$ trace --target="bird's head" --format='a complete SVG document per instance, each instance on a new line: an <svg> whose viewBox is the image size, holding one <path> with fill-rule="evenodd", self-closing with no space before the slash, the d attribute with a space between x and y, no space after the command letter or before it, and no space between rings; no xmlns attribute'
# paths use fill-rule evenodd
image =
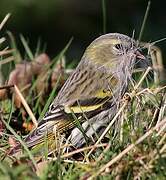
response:
<svg viewBox="0 0 166 180"><path fill-rule="evenodd" d="M125 35L117 33L110 33L101 36L93 41L88 47L85 52L83 57L86 61L86 59L90 62L97 65L98 66L104 67L112 70L117 68L120 64L124 66L132 64L136 59L145 59L145 58L139 51L139 49L135 40Z"/></svg>

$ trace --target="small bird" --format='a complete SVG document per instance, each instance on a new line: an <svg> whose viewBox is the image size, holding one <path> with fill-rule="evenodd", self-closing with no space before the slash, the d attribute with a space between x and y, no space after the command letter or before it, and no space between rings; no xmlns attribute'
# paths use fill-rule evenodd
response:
<svg viewBox="0 0 166 180"><path fill-rule="evenodd" d="M140 53L140 49L137 42L134 39L122 34L116 33L110 33L101 36L94 40L86 49L80 62L75 70L67 80L50 106L48 111L43 118L39 122L38 127L31 132L25 139L25 142L28 148L34 148L35 146L44 144L46 138L51 145L56 139L55 131L62 135L70 132L69 136L69 140L76 149L86 143L86 138L93 139L94 134L98 133L100 129L104 128L115 114L117 110L120 100L124 94L131 79L132 73L136 60L145 59L145 57ZM10 154L13 154L21 150L21 145L19 144L11 150ZM78 122L82 125L81 127L77 126Z"/></svg>

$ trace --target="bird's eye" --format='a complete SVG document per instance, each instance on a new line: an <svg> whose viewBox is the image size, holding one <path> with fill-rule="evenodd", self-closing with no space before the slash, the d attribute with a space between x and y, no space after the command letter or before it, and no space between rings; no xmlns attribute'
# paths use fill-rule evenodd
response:
<svg viewBox="0 0 166 180"><path fill-rule="evenodd" d="M122 48L122 44L115 44L114 46L117 50L121 50Z"/></svg>
<svg viewBox="0 0 166 180"><path fill-rule="evenodd" d="M123 44L115 44L113 47L114 53L119 54L123 53L122 52L122 48L123 50L122 45Z"/></svg>

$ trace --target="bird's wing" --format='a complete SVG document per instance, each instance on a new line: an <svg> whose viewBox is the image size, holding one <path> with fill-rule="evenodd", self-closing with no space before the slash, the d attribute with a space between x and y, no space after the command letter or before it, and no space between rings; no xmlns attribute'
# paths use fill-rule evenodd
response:
<svg viewBox="0 0 166 180"><path fill-rule="evenodd" d="M117 79L112 75L108 75L104 72L100 72L96 73L97 72L91 71L89 74L87 68L82 66L80 71L79 66L78 66L76 70L69 78L64 85L51 105L48 111L44 117L39 123L39 127L43 124L44 124L50 121L54 121L56 124L56 121L62 120L66 120L69 115L73 113L76 114L80 114L84 113L87 114L96 110L103 106L103 104L104 104L112 99L113 99L114 90L117 84Z"/></svg>
<svg viewBox="0 0 166 180"><path fill-rule="evenodd" d="M58 95L54 101L51 105L48 111L44 117L39 123L37 128L32 131L26 138L25 141L28 147L31 147L40 143L44 142L44 137L54 135L53 132L54 127L57 125L59 132L64 132L65 130L70 128L74 126L71 120L68 119L72 113L80 115L84 114L88 115L89 114L94 115L102 110L104 104L109 101L112 97L112 92L110 87L108 88L109 81L111 78L111 86L116 86L117 80L112 76L108 81L104 74L97 73L97 77L95 72L87 73L86 67L80 67L84 70L80 71L78 67L75 72L71 75L62 88L58 94ZM84 84L83 81L87 81ZM94 83L95 80L98 83Z"/></svg>

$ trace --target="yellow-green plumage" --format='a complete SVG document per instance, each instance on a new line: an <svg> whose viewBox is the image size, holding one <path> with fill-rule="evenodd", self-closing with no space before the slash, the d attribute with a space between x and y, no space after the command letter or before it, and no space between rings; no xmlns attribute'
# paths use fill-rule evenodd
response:
<svg viewBox="0 0 166 180"><path fill-rule="evenodd" d="M111 33L101 36L92 42L86 50L79 64L76 69L66 82L51 105L48 111L43 119L39 123L38 127L29 134L25 141L28 147L32 147L44 141L44 138L47 133L51 135L52 138L55 135L53 131L54 127L56 127L56 130L60 133L64 133L75 126L75 124L71 114L75 113L81 123L87 120L84 116L86 116L94 127L92 131L88 125L87 121L83 126L85 130L85 126L86 128L85 132L89 137L103 125L105 125L110 119L110 113L114 114L116 111L116 107L120 99L124 93L127 87L129 79L131 78L131 73L134 63L136 59L136 52L138 49L134 40L124 35L116 33ZM78 130L73 130L71 134L71 142L74 146L79 147L85 142ZM17 146L11 153L18 151L21 146ZM80 135L75 137L75 132Z"/></svg>

